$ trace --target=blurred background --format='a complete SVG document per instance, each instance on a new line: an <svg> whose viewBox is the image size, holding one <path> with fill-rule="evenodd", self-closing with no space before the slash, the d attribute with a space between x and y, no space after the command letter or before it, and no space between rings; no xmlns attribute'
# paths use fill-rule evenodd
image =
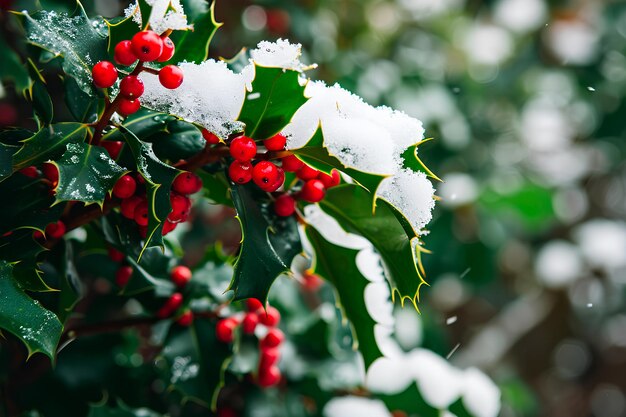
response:
<svg viewBox="0 0 626 417"><path fill-rule="evenodd" d="M225 23L215 37L211 57L233 57L243 45L252 46L261 40L284 38L303 44L304 62L320 64L310 75L355 92L371 104L393 106L423 121L431 141L420 148L421 158L444 182L436 185L441 200L425 238L427 248L434 253L423 258L430 286L421 293L420 316L410 309L396 311L396 339L406 352L419 346L434 351L461 368L476 366L488 374L500 388L502 396L501 416L577 416L626 417L626 132L626 2L605 0L276 0L259 1L225 0L217 3L216 19ZM0 92L0 125L16 124L29 108L15 97L11 79ZM98 0L89 7L104 16L116 16L129 2Z"/></svg>

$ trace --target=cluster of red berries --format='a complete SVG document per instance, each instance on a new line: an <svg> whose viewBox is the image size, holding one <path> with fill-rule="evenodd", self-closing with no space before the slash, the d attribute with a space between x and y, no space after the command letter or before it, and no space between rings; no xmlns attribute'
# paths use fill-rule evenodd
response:
<svg viewBox="0 0 626 417"><path fill-rule="evenodd" d="M122 215L127 218L135 221L139 226L141 235L145 238L149 219L149 208L144 185L145 181L141 175L126 174L119 179L113 188L112 193L114 197L121 199L120 210ZM202 181L198 176L190 172L183 172L176 177L172 184L172 190L170 194L170 201L172 209L167 218L163 224L162 233L165 235L174 230L178 224L187 221L191 208L191 201L188 196L197 192L202 188Z"/></svg>
<svg viewBox="0 0 626 417"><path fill-rule="evenodd" d="M229 151L234 160L230 165L228 170L231 180L238 184L244 184L252 181L265 192L275 192L285 183L285 172L292 172L303 182L298 193L285 192L275 199L274 208L277 215L285 217L290 216L296 211L296 198L312 203L320 202L324 197L327 189L338 185L341 180L338 170L332 170L330 175L310 167L294 155L289 155L280 159L280 166L270 161L262 160L252 164L252 160L257 156L257 143L251 138L244 136L240 136L230 140ZM263 141L263 146L269 151L279 152L285 150L286 137L280 133Z"/></svg>
<svg viewBox="0 0 626 417"><path fill-rule="evenodd" d="M277 385L281 379L281 372L277 365L280 358L280 347L284 340L284 335L282 331L277 328L281 317L279 311L273 307L269 306L265 309L259 300L251 298L246 301L247 312L241 317L234 316L222 319L216 324L216 336L218 340L224 343L229 343L233 342L236 329L240 326L244 334L253 335L258 325L260 324L265 326L267 331L258 344L260 353L258 367L258 372L256 381L258 385L264 388Z"/></svg>
<svg viewBox="0 0 626 417"><path fill-rule="evenodd" d="M192 311L188 308L183 309L179 311L184 302L184 298L182 292L176 292L170 296L156 313L157 317L162 319L173 316L177 316L176 323L182 326L188 327L193 323L194 315ZM192 272L188 267L180 265L173 268L170 272L170 278L180 291L192 280Z"/></svg>
<svg viewBox="0 0 626 417"><path fill-rule="evenodd" d="M175 51L175 45L169 37L158 35L155 31L145 30L135 34L131 40L124 40L118 43L114 50L114 59L119 65L129 66L140 60L141 66L135 68L131 74L124 77L120 83L120 96L117 100L117 112L123 116L127 116L138 111L141 105L139 99L144 91L144 82L137 76L143 69L143 63L152 61L165 62L171 59ZM118 78L118 71L114 64L108 61L99 61L92 69L92 77L95 86L99 88L110 88L115 84ZM171 89L177 89L183 82L183 71L175 65L166 65L157 72L160 83L166 88Z"/></svg>

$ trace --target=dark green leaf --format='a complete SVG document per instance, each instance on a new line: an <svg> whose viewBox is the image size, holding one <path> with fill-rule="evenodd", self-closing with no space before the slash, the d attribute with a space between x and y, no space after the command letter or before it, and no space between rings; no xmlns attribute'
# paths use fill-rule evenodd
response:
<svg viewBox="0 0 626 417"><path fill-rule="evenodd" d="M169 122L174 121L176 117L143 109L132 115L125 120L123 126L128 130L138 137L145 138L158 132L166 131ZM124 136L120 129L114 129L103 136L103 140L112 141L120 141L124 139Z"/></svg>
<svg viewBox="0 0 626 417"><path fill-rule="evenodd" d="M30 96L33 106L34 111L40 126L44 126L50 124L53 118L53 103L42 78L38 77L33 77L33 82L29 90ZM38 71L35 67L32 71ZM29 60L31 64L33 63Z"/></svg>
<svg viewBox="0 0 626 417"><path fill-rule="evenodd" d="M402 155L403 163L403 167L410 169L415 172L422 172L434 179L441 181L441 179L434 174L421 160L418 155L418 147L425 143L430 141L432 139L426 139L418 143L407 148Z"/></svg>
<svg viewBox="0 0 626 417"><path fill-rule="evenodd" d="M269 68L255 65L256 74L252 84L252 91L248 91L238 119L246 124L246 134L256 139L266 139L280 132L289 122L295 113L307 100L304 94L304 86L299 83L300 72L292 70L285 70L281 68Z"/></svg>
<svg viewBox="0 0 626 417"><path fill-rule="evenodd" d="M66 152L55 164L59 171L59 181L56 191L56 201L80 201L88 204L93 203L103 204L106 195L113 187L118 179L127 172L114 161L103 148L82 142L68 144Z"/></svg>
<svg viewBox="0 0 626 417"><path fill-rule="evenodd" d="M10 146L0 143L0 180L12 174L12 162L13 154L19 149L16 147Z"/></svg>
<svg viewBox="0 0 626 417"><path fill-rule="evenodd" d="M325 198L319 204L322 209L337 220L342 227L347 231L361 235L371 242L380 254L386 267L385 272L392 288L392 299L398 292L402 305L407 297L416 307L420 288L425 282L419 272L416 263L416 253L412 246L412 238L407 235L407 230L394 214L392 206L382 200L378 200L376 209L374 214L370 205L371 195L362 188L351 184L345 184L329 189Z"/></svg>
<svg viewBox="0 0 626 417"><path fill-rule="evenodd" d="M45 280L42 272L39 268L36 258L36 253L29 256L26 256L17 263L13 265L13 276L19 287L25 291L40 292L58 291L58 290L51 288Z"/></svg>
<svg viewBox="0 0 626 417"><path fill-rule="evenodd" d="M163 160L169 160L174 162L191 157L204 149L206 142L203 138L201 133L193 124L178 120L174 120L169 123L167 127L167 132L160 132L151 136L148 140L153 143L153 148L156 155Z"/></svg>
<svg viewBox="0 0 626 417"><path fill-rule="evenodd" d="M292 151L300 159L309 165L328 174L333 167L347 174L367 190L373 195L386 176L360 171L345 165L333 155L329 151L324 145L322 129L318 128L316 132L306 145L301 148Z"/></svg>
<svg viewBox="0 0 626 417"><path fill-rule="evenodd" d="M74 78L68 77L64 80L65 92L65 101L68 108L76 121L86 123L91 123L97 120L98 109L99 101L98 97L93 97L82 91Z"/></svg>
<svg viewBox="0 0 626 417"><path fill-rule="evenodd" d="M194 13L189 13L186 5L184 5L190 19L190 23L193 24L193 30L181 31L176 31L170 36L176 46L176 50L171 62L178 63L183 61L199 63L205 61L208 57L210 43L212 38L217 30L222 24L215 21L214 11L215 3L214 1L209 8L206 7L207 2L202 1L203 5L201 7L196 0L192 9Z"/></svg>
<svg viewBox="0 0 626 417"><path fill-rule="evenodd" d="M32 137L23 141L22 147L13 157L13 170L15 171L31 165L37 165L55 157L62 153L68 143L75 143L83 141L87 132L87 126L79 123L58 123L43 128Z"/></svg>
<svg viewBox="0 0 626 417"><path fill-rule="evenodd" d="M256 298L260 300L266 300L271 286L277 276L290 271L290 266L293 258L302 251L296 220L292 217L270 219L260 205L261 197L257 187L233 185L231 189L233 201L241 224L243 239L239 256L236 262L233 279L229 288L235 292L235 300L250 298Z"/></svg>
<svg viewBox="0 0 626 417"><path fill-rule="evenodd" d="M55 351L63 329L61 324L56 316L24 293L12 279L12 266L4 261L0 261L0 328L7 330L22 340L28 349L29 356L37 352L42 352L54 361Z"/></svg>
<svg viewBox="0 0 626 417"><path fill-rule="evenodd" d="M198 174L202 180L204 185L203 192L205 197L210 201L216 204L226 205L232 207L233 203L230 194L230 186L229 181L223 172L218 172L213 174L203 171L199 171Z"/></svg>
<svg viewBox="0 0 626 417"><path fill-rule="evenodd" d="M117 407L111 407L107 405L90 405L89 413L87 417L161 417L162 415L146 408L136 409L132 409L121 404Z"/></svg>
<svg viewBox="0 0 626 417"><path fill-rule="evenodd" d="M27 37L30 42L52 53L63 57L63 71L76 80L81 90L90 95L95 95L95 90L92 84L91 69L98 61L109 59L106 48L107 40L100 34L86 14L81 4L77 2L77 9L72 17L62 12L39 11L31 16L25 12L21 14Z"/></svg>
<svg viewBox="0 0 626 417"><path fill-rule="evenodd" d="M0 36L0 49L3 53L2 61L0 59L0 80L11 80L14 82L16 90L20 92L25 90L30 86L30 81L27 70L21 61L19 57L7 44L4 37Z"/></svg>
<svg viewBox="0 0 626 417"><path fill-rule="evenodd" d="M365 301L365 289L370 282L362 274L357 267L356 260L359 251L338 246L327 241L318 231L311 227L306 227L306 234L314 250L314 272L332 283L336 290L345 317L350 320L358 347L363 356L366 370L378 358L383 356L376 342L374 331L376 323L368 313Z"/></svg>

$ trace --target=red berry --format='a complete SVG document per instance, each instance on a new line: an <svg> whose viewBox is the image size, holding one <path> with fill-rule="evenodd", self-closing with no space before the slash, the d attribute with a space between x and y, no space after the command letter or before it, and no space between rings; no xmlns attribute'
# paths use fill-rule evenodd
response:
<svg viewBox="0 0 626 417"><path fill-rule="evenodd" d="M141 61L147 62L157 60L161 55L163 51L163 41L159 35L153 31L148 30L136 33L133 37L131 42L132 50L136 57Z"/></svg>
<svg viewBox="0 0 626 417"><path fill-rule="evenodd" d="M134 213L134 219L137 224L141 226L147 226L149 221L148 208L147 201L141 201L136 207Z"/></svg>
<svg viewBox="0 0 626 417"><path fill-rule="evenodd" d="M262 349L271 348L275 348L282 344L284 340L284 334L280 329L276 328L271 328L265 336L260 342L260 346Z"/></svg>
<svg viewBox="0 0 626 417"><path fill-rule="evenodd" d="M229 176L234 183L243 184L248 183L252 178L253 167L251 163L247 161L243 162L235 160L230 164L229 169Z"/></svg>
<svg viewBox="0 0 626 417"><path fill-rule="evenodd" d="M192 272L188 267L180 265L182 266L177 266L172 269L170 273L170 277L175 284L179 287L183 287L192 279Z"/></svg>
<svg viewBox="0 0 626 417"><path fill-rule="evenodd" d="M311 203L315 203L320 201L324 198L325 194L325 189L324 185L321 180L316 179L312 179L307 181L302 188L300 194L300 198L306 201Z"/></svg>
<svg viewBox="0 0 626 417"><path fill-rule="evenodd" d="M121 266L117 271L115 275L115 280L116 284L120 287L122 287L126 286L133 274L133 268L130 266Z"/></svg>
<svg viewBox="0 0 626 417"><path fill-rule="evenodd" d="M57 166L51 163L44 163L42 166L42 171L45 177L51 182L52 186L52 187L56 187L58 185L59 177L59 172Z"/></svg>
<svg viewBox="0 0 626 417"><path fill-rule="evenodd" d="M139 97L143 94L144 90L144 84L142 80L136 76L132 75L128 75L121 80L120 87L120 94L129 100L133 100Z"/></svg>
<svg viewBox="0 0 626 417"><path fill-rule="evenodd" d="M119 155L124 143L121 141L104 141L100 143L100 145L107 150L109 154L112 159L116 159Z"/></svg>
<svg viewBox="0 0 626 417"><path fill-rule="evenodd" d="M190 310L185 310L182 314L177 320L177 323L182 326L186 327L190 326L193 322L194 316L192 311Z"/></svg>
<svg viewBox="0 0 626 417"><path fill-rule="evenodd" d="M277 348L266 348L261 350L260 354L259 367L260 370L268 368L277 364L280 358L280 350Z"/></svg>
<svg viewBox="0 0 626 417"><path fill-rule="evenodd" d="M285 179L285 175L284 171L281 167L277 167L277 174L278 174L274 183L261 187L264 191L269 192L273 192L279 189L284 183Z"/></svg>
<svg viewBox="0 0 626 417"><path fill-rule="evenodd" d="M114 85L117 80L118 76L118 72L114 65L110 62L106 61L99 61L92 69L92 75L93 81L96 87L101 88L108 88Z"/></svg>
<svg viewBox="0 0 626 417"><path fill-rule="evenodd" d="M304 164L298 171L296 174L298 178L305 181L317 178L320 172L320 171L317 170L308 166L308 165Z"/></svg>
<svg viewBox="0 0 626 417"><path fill-rule="evenodd" d="M274 203L274 210L277 215L284 217L291 216L295 212L296 206L296 202L294 198L287 194L283 194L276 199Z"/></svg>
<svg viewBox="0 0 626 417"><path fill-rule="evenodd" d="M114 58L117 63L121 65L128 66L132 65L137 59L137 58L132 49L132 44L130 40L123 40L117 44L114 50Z"/></svg>
<svg viewBox="0 0 626 417"><path fill-rule="evenodd" d="M258 299L254 298L248 298L246 301L246 306L248 311L251 312L258 312L259 310L263 310L263 304Z"/></svg>
<svg viewBox="0 0 626 417"><path fill-rule="evenodd" d="M266 388L277 385L281 379L281 374L279 368L275 366L272 366L266 369L260 370L258 378L258 383L261 387Z"/></svg>
<svg viewBox="0 0 626 417"><path fill-rule="evenodd" d="M163 50L161 54L157 60L159 62L165 62L169 60L173 57L175 50L175 46L173 42L169 37L164 37L166 38L162 38L163 44Z"/></svg>
<svg viewBox="0 0 626 417"><path fill-rule="evenodd" d="M317 275L309 272L305 272L303 276L303 280L302 284L304 289L311 292L316 291L317 291L322 284L323 282L321 278Z"/></svg>
<svg viewBox="0 0 626 417"><path fill-rule="evenodd" d="M121 199L125 199L129 198L133 196L136 190L137 186L135 179L131 175L127 174L118 179L114 186L112 191L114 196Z"/></svg>
<svg viewBox="0 0 626 417"><path fill-rule="evenodd" d="M122 97L119 102L117 112L125 117L135 113L141 108L141 104L139 99L131 100Z"/></svg>
<svg viewBox="0 0 626 417"><path fill-rule="evenodd" d="M232 140L230 147L230 153L233 158L239 161L245 162L249 161L256 155L257 149L256 143L250 138L245 136L239 136Z"/></svg>
<svg viewBox="0 0 626 417"><path fill-rule="evenodd" d="M157 317L164 318L169 316L182 305L183 301L183 297L181 293L173 293L168 299L161 308L157 311Z"/></svg>
<svg viewBox="0 0 626 417"><path fill-rule="evenodd" d="M20 173L28 177L32 178L36 178L39 176L39 172L35 166L29 166L19 170Z"/></svg>
<svg viewBox="0 0 626 417"><path fill-rule="evenodd" d="M268 139L264 140L264 145L268 151L278 151L283 150L285 149L286 141L286 137L280 133L275 135Z"/></svg>
<svg viewBox="0 0 626 417"><path fill-rule="evenodd" d="M272 162L266 161L260 161L254 166L252 174L252 178L255 184L260 187L263 188L274 184L278 178L278 171L276 166Z"/></svg>
<svg viewBox="0 0 626 417"><path fill-rule="evenodd" d="M191 207L191 201L188 197L175 193L171 193L170 198L172 209L170 213L167 218L169 221L174 222L184 221L188 218Z"/></svg>
<svg viewBox="0 0 626 417"><path fill-rule="evenodd" d="M280 321L281 317L280 312L276 308L269 306L265 312L259 312L259 318L261 323L269 327L274 327L278 325Z"/></svg>
<svg viewBox="0 0 626 417"><path fill-rule="evenodd" d="M219 137L218 137L214 134L208 131L207 129L203 128L201 131L203 138L210 144L218 144L220 141Z"/></svg>
<svg viewBox="0 0 626 417"><path fill-rule="evenodd" d="M237 322L231 318L227 318L219 321L216 326L216 336L219 341L226 343L231 343L234 338L234 330L237 326Z"/></svg>
<svg viewBox="0 0 626 417"><path fill-rule="evenodd" d="M179 87L183 82L184 77L183 72L180 68L174 65L167 65L160 70L158 75L160 83L167 89L175 89Z"/></svg>
<svg viewBox="0 0 626 417"><path fill-rule="evenodd" d="M202 180L195 174L191 172L183 172L176 177L172 185L172 189L178 193L187 195L196 193L201 190L202 186Z"/></svg>
<svg viewBox="0 0 626 417"><path fill-rule="evenodd" d="M331 188L340 184L341 178L339 171L335 169L333 169L330 174L330 175L323 172L319 172L318 178L324 185L326 189L327 189Z"/></svg>
<svg viewBox="0 0 626 417"><path fill-rule="evenodd" d="M66 232L66 227L63 222L59 220L59 221L52 223L48 224L45 229L45 234L47 238L58 239L62 238Z"/></svg>
<svg viewBox="0 0 626 417"><path fill-rule="evenodd" d="M287 172L296 172L301 169L300 168L304 166L304 163L300 160L294 155L291 155L284 157L281 159L282 163L282 168Z"/></svg>
<svg viewBox="0 0 626 417"><path fill-rule="evenodd" d="M225 408L221 409L218 409L217 412L217 417L238 417L238 416L236 412L229 408Z"/></svg>
<svg viewBox="0 0 626 417"><path fill-rule="evenodd" d="M164 236L171 232L172 231L177 227L178 223L174 223L169 221L170 220L166 220L164 223L162 230L162 235Z"/></svg>
<svg viewBox="0 0 626 417"><path fill-rule="evenodd" d="M125 256L123 253L112 247L108 247L108 255L110 259L114 262L120 262L124 260Z"/></svg>
<svg viewBox="0 0 626 417"><path fill-rule="evenodd" d="M134 219L135 215L135 209L144 199L138 196L134 196L123 200L120 207L122 215L129 219Z"/></svg>
<svg viewBox="0 0 626 417"><path fill-rule="evenodd" d="M39 230L35 230L33 233L33 239L38 240L45 240L45 237L43 233Z"/></svg>
<svg viewBox="0 0 626 417"><path fill-rule="evenodd" d="M259 322L259 318L257 314L252 312L250 312L245 315L243 320L242 323L242 328L244 333L247 334L253 334L257 325Z"/></svg>
<svg viewBox="0 0 626 417"><path fill-rule="evenodd" d="M142 239L145 239L147 236L148 229L147 226L139 226L138 229L140 235Z"/></svg>

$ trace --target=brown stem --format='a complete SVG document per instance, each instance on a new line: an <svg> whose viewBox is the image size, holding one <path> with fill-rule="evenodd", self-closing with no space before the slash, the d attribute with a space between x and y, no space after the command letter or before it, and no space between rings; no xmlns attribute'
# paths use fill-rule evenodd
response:
<svg viewBox="0 0 626 417"><path fill-rule="evenodd" d="M214 147L208 143L207 143L201 152L193 156L186 161L176 166L178 168L182 170L191 171L196 170L209 163L214 162L225 156L229 155L229 148L225 146Z"/></svg>

